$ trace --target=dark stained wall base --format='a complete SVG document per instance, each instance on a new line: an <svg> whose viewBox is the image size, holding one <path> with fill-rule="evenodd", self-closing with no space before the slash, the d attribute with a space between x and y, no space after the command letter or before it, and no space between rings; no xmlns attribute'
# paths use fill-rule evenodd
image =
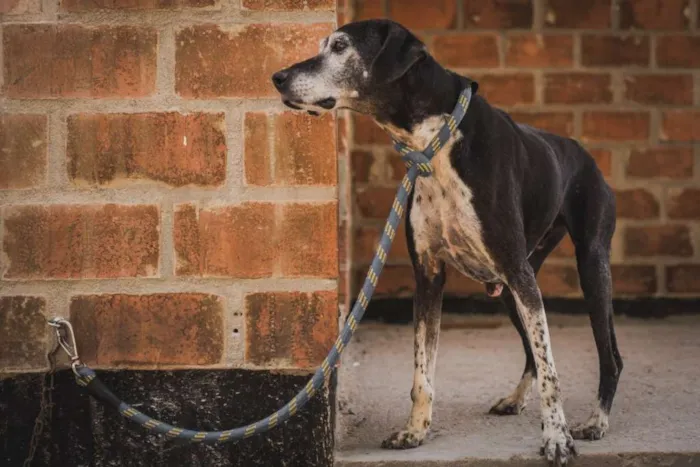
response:
<svg viewBox="0 0 700 467"><path fill-rule="evenodd" d="M328 467L332 465L333 433L329 397L321 392L291 420L267 433L233 444L210 446L188 444L182 445L147 433L138 426L124 419L112 409L104 406L87 395L75 383L71 371L60 371L55 376L54 405L52 421L41 441L32 466L69 467L146 466L150 467L193 466L243 466ZM262 371L228 370L189 370L185 371L132 371L98 372L102 381L123 399L145 413L178 426L206 430L228 429L265 417L288 401L307 381L308 377L278 374ZM23 374L11 377L0 377L0 465L8 467L21 466L27 454L34 421L39 409L41 374Z"/></svg>
<svg viewBox="0 0 700 467"><path fill-rule="evenodd" d="M646 299L617 299L612 301L615 314L639 318L662 318L675 315L700 314L700 299L681 299L650 298ZM365 319L390 323L408 323L412 321L412 299L408 298L398 299L378 299L371 302L365 314ZM445 298L443 302L443 312L457 314L507 314L506 309L499 299L493 299L485 297L471 297L467 298ZM544 298L544 304L548 313L574 314L587 314L586 302L582 299Z"/></svg>

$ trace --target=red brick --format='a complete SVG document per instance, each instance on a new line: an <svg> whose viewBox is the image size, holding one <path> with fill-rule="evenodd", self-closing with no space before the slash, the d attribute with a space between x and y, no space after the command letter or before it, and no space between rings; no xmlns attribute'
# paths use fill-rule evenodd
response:
<svg viewBox="0 0 700 467"><path fill-rule="evenodd" d="M224 114L193 113L193 114L168 113L105 114L79 114L69 116L67 153L69 178L76 184L85 183L93 185L121 185L125 183L146 180L161 182L171 186L200 185L208 186L223 184L226 172L226 144Z"/></svg>
<svg viewBox="0 0 700 467"><path fill-rule="evenodd" d="M192 293L160 293L151 295L88 295L72 297L70 308L70 317L76 333L80 337L79 344L82 358L87 364L105 367L126 366L131 367L173 365L211 365L221 363L224 351L224 310L223 299L215 295Z"/></svg>
<svg viewBox="0 0 700 467"><path fill-rule="evenodd" d="M474 78L479 82L479 91L482 96L486 97L491 104L499 106L507 106L534 103L534 79L532 75L528 73L515 73L517 74L482 75Z"/></svg>
<svg viewBox="0 0 700 467"><path fill-rule="evenodd" d="M595 104L612 102L611 80L610 75L606 74L576 73L549 73L545 75L545 84L544 97L545 103L570 104L597 103Z"/></svg>
<svg viewBox="0 0 700 467"><path fill-rule="evenodd" d="M306 11L310 10L314 11L319 10L333 10L336 6L335 0L242 0L242 7L253 10L276 11L292 11L297 10Z"/></svg>
<svg viewBox="0 0 700 467"><path fill-rule="evenodd" d="M335 291L321 291L312 293L296 292L271 292L250 294L246 296L246 336L245 359L247 364L264 367L289 367L309 369L318 366L331 348L338 333L338 298Z"/></svg>
<svg viewBox="0 0 700 467"><path fill-rule="evenodd" d="M7 16L24 14L29 13L36 13L40 12L42 8L40 0L3 0L0 4L0 14L7 15Z"/></svg>
<svg viewBox="0 0 700 467"><path fill-rule="evenodd" d="M657 36L657 41L656 52L657 62L660 67L675 68L700 68L700 56L697 52L700 48L700 36L675 35Z"/></svg>
<svg viewBox="0 0 700 467"><path fill-rule="evenodd" d="M693 220L700 219L700 188L669 188L667 196L667 214L670 219L688 219Z"/></svg>
<svg viewBox="0 0 700 467"><path fill-rule="evenodd" d="M612 176L612 154L610 150L602 149L590 149L589 152L594 159L597 165L603 176L608 177Z"/></svg>
<svg viewBox="0 0 700 467"><path fill-rule="evenodd" d="M567 296L580 294L578 282L578 274L575 266L570 266L554 265L544 264L537 275L537 281L543 295L552 297L561 296Z"/></svg>
<svg viewBox="0 0 700 467"><path fill-rule="evenodd" d="M409 265L387 265L384 269L377 285L374 296L380 298L405 298L412 297L415 289L415 282L413 268ZM485 289L483 285L468 278L451 267L446 267L446 271L447 277L444 292L445 297L461 297L473 295L478 293L483 294ZM367 271L364 268L357 271L356 280L356 284L361 284Z"/></svg>
<svg viewBox="0 0 700 467"><path fill-rule="evenodd" d="M269 131L269 115L261 112L250 112L245 114L244 123L244 162L245 180L248 185L272 185L274 182L272 171L272 158Z"/></svg>
<svg viewBox="0 0 700 467"><path fill-rule="evenodd" d="M611 24L611 0L581 0L574 2L567 0L546 0L545 7L545 23L547 27L562 28L604 29L609 28Z"/></svg>
<svg viewBox="0 0 700 467"><path fill-rule="evenodd" d="M390 136L375 123L370 117L362 115L353 115L354 129L354 137L355 143L362 145L364 144L371 145L391 145L392 143Z"/></svg>
<svg viewBox="0 0 700 467"><path fill-rule="evenodd" d="M569 235L567 234L552 252L550 256L557 258L575 258L575 247Z"/></svg>
<svg viewBox="0 0 700 467"><path fill-rule="evenodd" d="M357 208L361 216L365 218L386 219L396 194L396 189L387 187L374 187L359 188L355 190Z"/></svg>
<svg viewBox="0 0 700 467"><path fill-rule="evenodd" d="M547 131L563 136L572 136L574 129L574 125L573 114L569 112L512 112L511 117L517 122L522 123Z"/></svg>
<svg viewBox="0 0 700 467"><path fill-rule="evenodd" d="M361 226L355 229L354 238L354 260L356 264L369 265L373 259L382 232L382 228L377 226ZM397 231L387 260L389 264L402 263L406 263L410 261L406 240L405 223L402 221Z"/></svg>
<svg viewBox="0 0 700 467"><path fill-rule="evenodd" d="M229 97L278 97L270 78L273 73L289 65L318 54L318 42L332 31L332 25L327 23L303 24L281 23L276 24L256 24L232 26L226 28L215 25L200 25L184 28L177 32L176 39L177 46L175 71L176 91L182 96L188 98Z"/></svg>
<svg viewBox="0 0 700 467"><path fill-rule="evenodd" d="M286 112L275 116L275 161L274 180L281 184L294 185L335 185L337 181L337 152L335 142L335 122L332 114L327 114L321 117L314 117L309 115L290 112Z"/></svg>
<svg viewBox="0 0 700 467"><path fill-rule="evenodd" d="M467 27L471 29L476 28L502 29L517 28L528 29L532 27L533 21L533 0L510 0L506 1L496 0L470 0L464 4L464 20Z"/></svg>
<svg viewBox="0 0 700 467"><path fill-rule="evenodd" d="M674 178L688 178L693 176L693 157L692 148L682 147L665 147L660 148L636 149L632 150L627 168L627 175L632 177L651 178L663 177Z"/></svg>
<svg viewBox="0 0 700 467"><path fill-rule="evenodd" d="M2 296L0 300L0 343L0 366L3 370L38 369L46 367L48 362L46 357L48 337L45 312L46 304L45 299L40 297L24 296Z"/></svg>
<svg viewBox="0 0 700 467"><path fill-rule="evenodd" d="M664 111L662 117L662 124L660 132L660 138L665 141L677 141L696 142L700 141L700 110L689 109L687 110L672 110Z"/></svg>
<svg viewBox="0 0 700 467"><path fill-rule="evenodd" d="M692 104L693 98L693 78L691 74L675 75L636 75L626 75L624 79L626 87L625 97L628 101L642 104L657 105L669 104L674 105L688 105Z"/></svg>
<svg viewBox="0 0 700 467"><path fill-rule="evenodd" d="M430 2L423 0L391 0L389 3L389 9L392 19L410 29L447 29L452 28L456 25L457 13L457 0L434 0Z"/></svg>
<svg viewBox="0 0 700 467"><path fill-rule="evenodd" d="M372 170L372 167L375 162L375 157L372 152L364 151L351 151L352 177L353 182L365 183L370 181L370 174Z"/></svg>
<svg viewBox="0 0 700 467"><path fill-rule="evenodd" d="M637 220L644 219L658 218L660 210L659 202L653 194L643 189L639 188L637 189L619 190L615 191L617 210L617 215L620 218L635 219Z"/></svg>
<svg viewBox="0 0 700 467"><path fill-rule="evenodd" d="M668 291L674 293L696 293L700 292L700 265L694 264L685 264L685 265L666 266L666 286Z"/></svg>
<svg viewBox="0 0 700 467"><path fill-rule="evenodd" d="M688 24L688 18L685 13L689 8L689 0L621 0L619 3L620 27L624 29L685 29Z"/></svg>
<svg viewBox="0 0 700 467"><path fill-rule="evenodd" d="M153 29L127 26L89 28L73 25L32 24L28 25L5 25L4 30L4 91L7 96L18 98L75 97L144 97L155 91L157 34Z"/></svg>
<svg viewBox="0 0 700 467"><path fill-rule="evenodd" d="M581 61L584 66L611 66L615 67L626 66L648 66L650 59L650 51L649 38L645 36L590 35L584 35L581 40Z"/></svg>
<svg viewBox="0 0 700 467"><path fill-rule="evenodd" d="M460 68L490 68L499 66L498 35L491 33L476 34L439 35L433 38L432 52L435 58L445 67Z"/></svg>
<svg viewBox="0 0 700 467"><path fill-rule="evenodd" d="M61 11L80 12L99 10L145 10L164 9L213 7L217 4L217 0L61 0L60 7Z"/></svg>
<svg viewBox="0 0 700 467"><path fill-rule="evenodd" d="M45 182L47 162L47 117L42 115L18 114L0 114L0 189L22 189L41 185Z"/></svg>
<svg viewBox="0 0 700 467"><path fill-rule="evenodd" d="M613 265L611 271L613 286L613 292L614 296L625 295L641 296L652 295L657 291L657 280L655 266Z"/></svg>
<svg viewBox="0 0 700 467"><path fill-rule="evenodd" d="M274 116L258 113L247 113L245 119L245 170L247 183L253 185L335 185L337 181L337 158L335 124L332 114L328 114L321 117L313 117L306 114L291 112L285 112ZM269 127L269 120L274 120L274 155L271 160L268 133L273 130Z"/></svg>
<svg viewBox="0 0 700 467"><path fill-rule="evenodd" d="M659 226L633 227L628 226L625 232L625 247L624 251L626 256L640 256L644 257L657 256L667 256L686 257L694 255L690 237L690 233L687 226L673 225L661 225Z"/></svg>
<svg viewBox="0 0 700 467"><path fill-rule="evenodd" d="M386 17L382 5L382 0L355 0L355 12L353 20L365 20Z"/></svg>
<svg viewBox="0 0 700 467"><path fill-rule="evenodd" d="M40 206L34 205L10 206L4 207L4 252L7 257L5 279L72 279L156 276L159 264L159 211L155 205L108 205L58 205Z"/></svg>
<svg viewBox="0 0 700 467"><path fill-rule="evenodd" d="M638 141L649 139L650 118L648 112L625 112L603 111L591 111L583 113L582 136L582 140L587 141Z"/></svg>
<svg viewBox="0 0 700 467"><path fill-rule="evenodd" d="M446 268L446 282L444 292L444 297L466 297L485 293L485 287L484 285L465 276L452 267L448 266ZM413 277L412 272L411 273L411 277Z"/></svg>
<svg viewBox="0 0 700 467"><path fill-rule="evenodd" d="M506 66L532 67L534 68L545 67L562 67L571 66L573 62L573 37L568 35L517 34L508 36L506 47Z"/></svg>
<svg viewBox="0 0 700 467"><path fill-rule="evenodd" d="M177 258L176 271L178 275L193 276L251 278L276 277L317 277L336 278L338 270L337 204L248 202L240 205L199 209L189 204L176 206L174 241Z"/></svg>

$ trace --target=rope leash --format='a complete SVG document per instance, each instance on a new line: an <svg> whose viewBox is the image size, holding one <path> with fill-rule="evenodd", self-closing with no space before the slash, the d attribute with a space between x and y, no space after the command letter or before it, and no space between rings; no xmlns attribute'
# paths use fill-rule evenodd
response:
<svg viewBox="0 0 700 467"><path fill-rule="evenodd" d="M430 160L447 142L465 116L471 96L471 90L468 86L460 95L457 105L445 124L423 152L416 151L401 143L395 141L395 147L403 157L408 170L400 184L374 257L361 290L343 329L326 358L303 389L285 405L270 416L247 425L223 431L198 431L180 428L152 418L122 401L99 380L95 372L80 360L72 327L68 319L56 318L49 321L49 325L55 328L58 343L68 355L78 384L99 400L115 408L125 417L151 432L165 435L171 438L199 443L211 444L238 441L269 430L291 418L306 404L323 385L355 331L364 314L373 294L406 207L408 197L418 176L429 176L434 172Z"/></svg>

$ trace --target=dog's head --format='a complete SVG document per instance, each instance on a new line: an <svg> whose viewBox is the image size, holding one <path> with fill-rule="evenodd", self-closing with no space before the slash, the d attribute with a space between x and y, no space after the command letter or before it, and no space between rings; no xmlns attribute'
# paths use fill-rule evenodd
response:
<svg viewBox="0 0 700 467"><path fill-rule="evenodd" d="M286 105L297 110L302 109L314 114L337 108L346 108L371 113L375 97L385 94L386 89L402 77L417 63L428 56L425 45L403 26L388 20L366 20L347 24L320 42L319 55L291 66L274 74L272 80Z"/></svg>

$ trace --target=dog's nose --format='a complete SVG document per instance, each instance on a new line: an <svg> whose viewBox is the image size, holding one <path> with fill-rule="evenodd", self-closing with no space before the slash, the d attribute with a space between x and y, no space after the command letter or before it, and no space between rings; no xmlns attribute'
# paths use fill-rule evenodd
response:
<svg viewBox="0 0 700 467"><path fill-rule="evenodd" d="M289 76L289 72L285 71L280 71L272 75L272 81L274 85L277 89L279 91L283 91L285 83L286 83Z"/></svg>

